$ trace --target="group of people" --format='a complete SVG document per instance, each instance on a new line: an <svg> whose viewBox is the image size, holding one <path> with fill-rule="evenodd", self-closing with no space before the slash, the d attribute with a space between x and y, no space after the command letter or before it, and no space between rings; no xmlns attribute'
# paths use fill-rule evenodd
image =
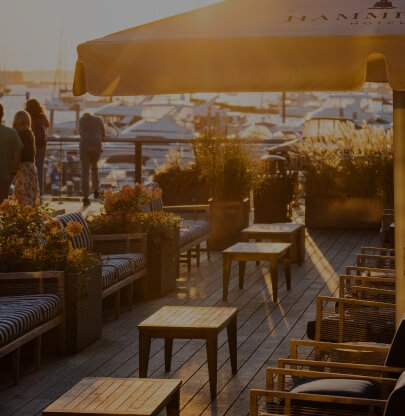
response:
<svg viewBox="0 0 405 416"><path fill-rule="evenodd" d="M17 111L13 119L12 128L7 127L3 124L4 112L4 108L0 102L0 202L8 198L11 184L15 179L14 193L14 197L21 205L37 206L44 191L43 167L46 153L47 133L49 126L49 122L41 105L37 99L30 99L26 101L25 110Z"/></svg>
<svg viewBox="0 0 405 416"><path fill-rule="evenodd" d="M14 180L14 189L13 198L23 205L33 207L38 205L44 193L44 165L47 143L47 133L50 125L42 106L36 98L26 100L25 110L16 111L11 128L3 125L4 113L4 107L0 102L0 203L9 196L11 184ZM104 125L101 119L89 113L84 113L79 121L80 145L80 157L82 169L82 183L83 205L88 206L90 202L89 197L90 193L89 178L90 168L92 172L92 185L95 199L99 197L98 161L102 151L102 142L105 137Z"/></svg>

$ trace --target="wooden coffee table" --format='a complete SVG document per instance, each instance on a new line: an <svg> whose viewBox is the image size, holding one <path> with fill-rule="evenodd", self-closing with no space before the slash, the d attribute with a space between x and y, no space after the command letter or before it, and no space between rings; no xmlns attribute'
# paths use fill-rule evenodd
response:
<svg viewBox="0 0 405 416"><path fill-rule="evenodd" d="M241 231L242 241L249 241L249 239L253 239L259 242L266 239L278 242L287 242L292 244L291 253L291 261L295 262L296 261L300 264L305 261L305 227L303 224L293 223L273 223L271 224L255 224Z"/></svg>
<svg viewBox="0 0 405 416"><path fill-rule="evenodd" d="M205 339L206 341L210 388L211 396L216 398L217 376L217 340L219 332L225 328L227 329L232 373L236 375L237 369L237 308L219 307L198 307L176 306L164 306L144 321L138 324L139 334L139 373L140 377L147 377L151 338L165 338L165 371L170 371L173 342L173 339Z"/></svg>
<svg viewBox="0 0 405 416"><path fill-rule="evenodd" d="M283 259L284 263L287 287L288 291L291 288L290 243L258 242L242 242L237 243L223 251L223 300L226 301L227 299L231 265L232 260L239 261L239 288L243 290L244 277L246 261L268 261L270 265L271 276L273 296L273 301L277 302L278 282L278 260Z"/></svg>
<svg viewBox="0 0 405 416"><path fill-rule="evenodd" d="M172 379L166 380L156 379L114 378L94 377L96 378L86 378L82 380L45 409L42 414L47 416L68 415L99 415L156 416L166 407L168 416L180 416L179 403L181 380Z"/></svg>

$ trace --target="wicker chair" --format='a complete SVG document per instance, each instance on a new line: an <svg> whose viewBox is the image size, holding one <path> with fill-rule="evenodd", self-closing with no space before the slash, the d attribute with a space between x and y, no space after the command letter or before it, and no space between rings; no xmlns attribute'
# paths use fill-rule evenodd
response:
<svg viewBox="0 0 405 416"><path fill-rule="evenodd" d="M337 342L376 342L391 343L393 337L395 332L395 304L358 299L348 298L337 298L333 297L319 296L317 299L317 311L315 325L312 321L308 323L307 330L307 334L308 338L318 341Z"/></svg>
<svg viewBox="0 0 405 416"><path fill-rule="evenodd" d="M327 373L320 371L306 371L275 368L267 370L267 376L275 379L267 390L253 389L250 393L250 416L268 416L283 415L308 416L312 415L321 416L350 416L371 415L398 416L402 414L405 403L405 373L402 373L398 379L378 377L371 377L334 373ZM302 380L300 384L290 389L289 382L292 377L296 380Z"/></svg>
<svg viewBox="0 0 405 416"><path fill-rule="evenodd" d="M377 301L382 302L395 303L395 278L391 277L369 276L358 276L342 275L340 277L339 292L339 297L353 298L360 299Z"/></svg>

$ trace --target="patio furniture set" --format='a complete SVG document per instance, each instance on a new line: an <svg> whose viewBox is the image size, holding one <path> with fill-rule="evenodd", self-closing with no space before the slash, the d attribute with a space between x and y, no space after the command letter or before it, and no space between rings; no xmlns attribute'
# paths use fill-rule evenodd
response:
<svg viewBox="0 0 405 416"><path fill-rule="evenodd" d="M101 336L102 316L102 299L113 295L115 319L118 319L121 305L121 290L126 289L128 310L132 307L135 283L139 283L139 291L144 298L148 292L148 275L147 234L141 233L106 235L92 235L81 212L58 215L57 219L64 227L72 220L82 224L82 231L79 236L71 238L72 247L101 253L103 261L101 272L96 271L94 279L87 286L87 290L93 292L90 303L90 309L86 311L88 323L84 328L85 335L83 340L77 340L73 326L83 325L82 319L77 317L72 305L75 301L75 293L67 282L63 272L42 272L26 274L2 274L0 296L0 357L13 353L13 377L16 384L19 380L19 367L21 346L35 339L35 368L38 369L40 364L42 334L59 325L61 350L76 352ZM186 253L186 260L190 268L192 257L196 258L199 265L200 243L209 239L209 229L208 222L203 220L182 220L179 232L180 253ZM153 211L165 209L160 198L147 206L144 210ZM200 211L206 207L190 207L180 206L176 209L191 212ZM208 259L210 254L209 243L207 243ZM149 185L154 188L159 185L153 183ZM69 280L74 280L70 275Z"/></svg>
<svg viewBox="0 0 405 416"><path fill-rule="evenodd" d="M278 368L267 368L265 389L252 389L250 397L250 415L329 414L337 415L358 414L378 415L383 413L387 416L402 414L405 395L405 362L403 353L405 336L405 315L395 331L395 270L391 268L394 258L394 251L386 248L363 247L357 257L356 266L347 266L346 275L340 276L339 298L319 296L317 300L316 320L308 323L307 335L311 340L291 340L290 349L290 358L279 358Z"/></svg>
<svg viewBox="0 0 405 416"><path fill-rule="evenodd" d="M277 303L278 287L278 261L283 260L286 279L287 289L291 290L291 261L295 261L301 264L305 259L305 228L303 224L291 223L274 223L270 224L255 224L242 230L241 234L243 242L236 243L222 252L223 256L223 300L227 301L231 269L231 261L239 261L239 288L243 290L246 261L256 261L256 264L261 261L268 261L270 265L272 287L273 301ZM256 242L249 242L252 238ZM271 240L265 242L262 240Z"/></svg>

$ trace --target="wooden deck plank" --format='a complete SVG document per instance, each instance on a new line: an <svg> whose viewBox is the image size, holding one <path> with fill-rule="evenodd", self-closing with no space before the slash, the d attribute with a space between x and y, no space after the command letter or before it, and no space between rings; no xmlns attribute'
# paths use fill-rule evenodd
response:
<svg viewBox="0 0 405 416"><path fill-rule="evenodd" d="M275 305L271 300L270 278L267 263L262 263L257 267L253 261L247 264L245 275L245 289L238 289L238 264L232 265L228 302L222 302L222 256L215 252L210 263L203 257L199 268L193 266L191 272L187 272L186 264L181 266L181 277L178 282L178 290L161 299L136 304L131 312L122 313L120 320L109 322L103 326L103 338L78 355L51 359L45 357L43 368L36 373L24 375L19 385L0 389L0 412L1 416L32 415L40 414L41 410L84 377L95 376L138 377L138 334L136 325L164 305L207 306L238 306L238 373L232 377L226 331L221 332L218 341L218 397L212 403L209 392L207 361L204 341L195 340L176 340L173 347L172 372L164 373L164 349L162 340L152 340L149 370L149 377L182 378L184 384L181 390L181 415L246 415L248 411L249 388L264 386L264 371L267 366L276 363L279 356L289 356L289 339L305 337L306 321L315 318L315 299L320 294L330 295L336 292L339 273L343 273L345 265L352 264L361 245L377 245L377 233L366 231L317 231L306 233L306 261L300 266L292 265L291 293L286 290L283 268L280 265L279 288L279 301Z"/></svg>

